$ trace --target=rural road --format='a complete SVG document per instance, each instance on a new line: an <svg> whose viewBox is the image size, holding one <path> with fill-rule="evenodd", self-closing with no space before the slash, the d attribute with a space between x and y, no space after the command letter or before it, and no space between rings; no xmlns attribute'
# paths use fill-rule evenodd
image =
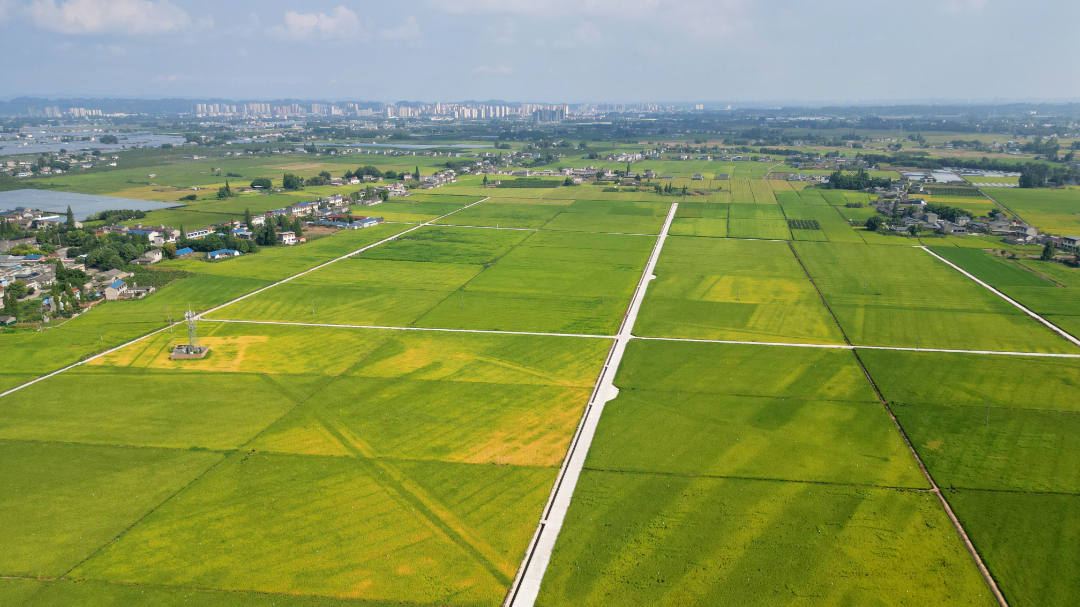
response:
<svg viewBox="0 0 1080 607"><path fill-rule="evenodd" d="M977 278L963 269L930 250L925 245L918 248L920 248L985 288L1019 309L1029 316L1046 326L1076 346L1080 347L1080 340L1045 319L993 287Z"/></svg>
<svg viewBox="0 0 1080 607"><path fill-rule="evenodd" d="M609 354L562 467L537 529L529 546L524 560L503 604L509 607L530 607L534 604L570 503L605 404L619 394L613 382L628 343L649 282L654 278L653 273L679 203L673 203L632 299Z"/></svg>

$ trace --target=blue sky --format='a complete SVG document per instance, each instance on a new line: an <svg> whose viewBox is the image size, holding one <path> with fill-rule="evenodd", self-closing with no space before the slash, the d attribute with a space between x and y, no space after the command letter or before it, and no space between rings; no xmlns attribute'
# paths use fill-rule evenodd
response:
<svg viewBox="0 0 1080 607"><path fill-rule="evenodd" d="M256 3L201 0L0 0L0 97L23 95L262 99L287 97L307 99L452 101L464 99L551 102L727 101L840 102L913 99L974 100L1007 99L1080 100L1080 61L1075 46L1080 10L1077 0L682 0L404 0L392 2L266 0Z"/></svg>

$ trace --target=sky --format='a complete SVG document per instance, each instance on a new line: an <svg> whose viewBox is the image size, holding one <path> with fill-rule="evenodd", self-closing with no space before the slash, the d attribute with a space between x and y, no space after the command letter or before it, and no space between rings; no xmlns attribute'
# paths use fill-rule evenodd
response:
<svg viewBox="0 0 1080 607"><path fill-rule="evenodd" d="M1080 56L1075 43L1080 15L1078 0L559 0L431 0L359 1L263 0L259 2L224 2L212 0L0 0L0 96L274 99L283 98L353 101L425 101L498 100L541 103L750 102L862 103L912 99L953 101L1080 100Z"/></svg>

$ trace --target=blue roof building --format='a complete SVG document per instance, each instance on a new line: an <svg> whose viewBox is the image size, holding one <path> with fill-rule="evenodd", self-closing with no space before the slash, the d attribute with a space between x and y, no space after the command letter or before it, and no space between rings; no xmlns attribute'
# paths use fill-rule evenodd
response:
<svg viewBox="0 0 1080 607"><path fill-rule="evenodd" d="M193 253L193 249L192 249L188 247L184 247L184 248L179 249L175 252L177 256L181 256Z"/></svg>
<svg viewBox="0 0 1080 607"><path fill-rule="evenodd" d="M223 249L209 252L207 256L211 259L216 259L224 257L233 257L242 255L240 252L232 249Z"/></svg>

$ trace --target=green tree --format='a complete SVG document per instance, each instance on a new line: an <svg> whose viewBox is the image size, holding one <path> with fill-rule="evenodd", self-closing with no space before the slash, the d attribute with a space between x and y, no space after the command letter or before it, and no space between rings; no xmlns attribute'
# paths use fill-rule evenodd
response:
<svg viewBox="0 0 1080 607"><path fill-rule="evenodd" d="M485 174L483 178L483 185L487 186L489 179L488 181L488 176Z"/></svg>
<svg viewBox="0 0 1080 607"><path fill-rule="evenodd" d="M272 189L272 181L268 178L263 177L254 179L250 184L253 189Z"/></svg>
<svg viewBox="0 0 1080 607"><path fill-rule="evenodd" d="M298 239L303 237L303 224L301 219L297 216L292 223L291 229L295 234Z"/></svg>
<svg viewBox="0 0 1080 607"><path fill-rule="evenodd" d="M179 228L180 232L180 239L183 240L187 239L187 235L184 227L182 223Z"/></svg>
<svg viewBox="0 0 1080 607"><path fill-rule="evenodd" d="M415 180L419 181L421 176L420 171L418 166L415 167L414 178Z"/></svg>
<svg viewBox="0 0 1080 607"><path fill-rule="evenodd" d="M165 243L162 248L162 253L166 259L175 259L177 247L174 243Z"/></svg>
<svg viewBox="0 0 1080 607"><path fill-rule="evenodd" d="M303 180L297 175L290 173L286 173L283 177L283 188L287 190L298 190L303 188Z"/></svg>
<svg viewBox="0 0 1080 607"><path fill-rule="evenodd" d="M69 204L67 208L66 219L66 226L70 228L75 228L75 218L73 212Z"/></svg>
<svg viewBox="0 0 1080 607"><path fill-rule="evenodd" d="M871 216L865 221L865 226L868 231L877 231L882 224L881 218L877 216Z"/></svg>
<svg viewBox="0 0 1080 607"><path fill-rule="evenodd" d="M7 291L11 293L16 299L23 297L28 294L28 288L25 282L21 280L16 280L8 287Z"/></svg>
<svg viewBox="0 0 1080 607"><path fill-rule="evenodd" d="M917 237L923 228L917 224L913 224L908 227L908 233L912 236Z"/></svg>
<svg viewBox="0 0 1080 607"><path fill-rule="evenodd" d="M5 314L18 318L20 310L17 298L13 290L9 288L5 293L3 301Z"/></svg>
<svg viewBox="0 0 1080 607"><path fill-rule="evenodd" d="M1044 261L1049 261L1053 260L1055 253L1055 246L1053 241L1048 241L1045 245L1041 254L1040 258Z"/></svg>
<svg viewBox="0 0 1080 607"><path fill-rule="evenodd" d="M244 222L247 229L251 230L253 226L253 218L249 208L245 208L244 217Z"/></svg>

